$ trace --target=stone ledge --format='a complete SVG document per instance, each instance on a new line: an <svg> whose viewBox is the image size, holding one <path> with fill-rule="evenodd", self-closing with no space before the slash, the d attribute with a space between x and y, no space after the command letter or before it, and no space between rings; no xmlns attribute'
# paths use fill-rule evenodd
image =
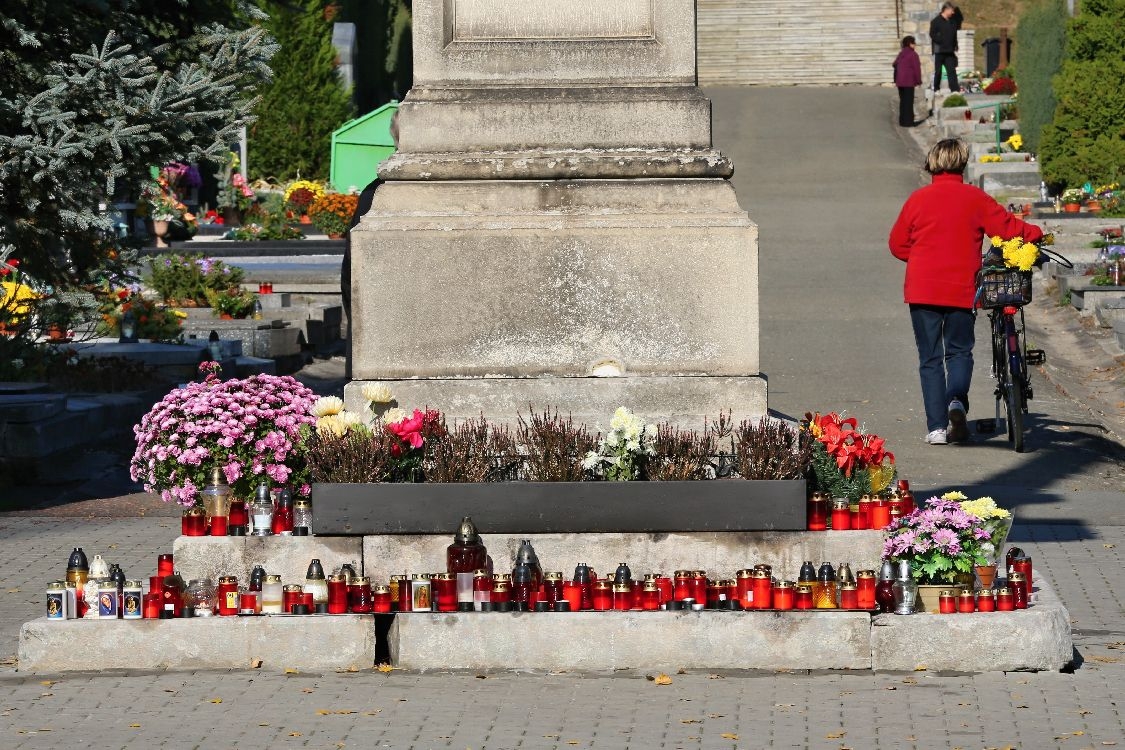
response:
<svg viewBox="0 0 1125 750"><path fill-rule="evenodd" d="M628 562L636 578L650 572L663 572L670 575L675 569L704 569L712 576L732 578L736 571L760 563L771 565L777 578L796 579L803 560L849 562L854 570L877 567L882 547L882 534L878 531L804 532L766 532L749 532L532 534L513 535L483 534L482 538L499 571L505 569L514 557L521 539L530 539L545 571L562 571L568 579L577 562L587 562L601 575L612 572L619 562ZM446 548L452 540L450 535L371 535L363 537L364 573L372 577L373 583L387 580L391 574L427 571L442 567ZM484 525L486 519L476 518L476 523Z"/></svg>
<svg viewBox="0 0 1125 750"><path fill-rule="evenodd" d="M357 537L286 536L252 537L192 537L180 536L173 542L173 551L176 568L185 581L195 578L209 577L216 584L219 575L236 575L241 585L248 582L253 565L262 565L268 573L281 575L284 583L303 583L311 559L318 558L327 574L345 563L352 564L358 574L362 572L362 540ZM444 548L440 557L435 559L426 569L443 567Z"/></svg>
<svg viewBox="0 0 1125 750"><path fill-rule="evenodd" d="M711 669L871 669L868 637L870 614L822 610L779 612L638 612L420 614L395 616L388 639L393 665L410 670L462 669L604 671L623 669L658 669L671 673L680 668Z"/></svg>
<svg viewBox="0 0 1125 750"><path fill-rule="evenodd" d="M1069 613L1046 582L1040 577L1035 578L1036 601L1028 610L1005 612L944 615L922 614L906 617L887 614L873 617L871 631L871 668L878 671L946 670L967 672L1036 670L1057 671L1069 664L1074 656Z"/></svg>
<svg viewBox="0 0 1125 750"><path fill-rule="evenodd" d="M251 660L262 659L262 668L312 670L369 668L374 665L376 636L372 617L363 615L307 616L219 617L172 620L73 620L54 622L42 618L23 624L19 638L18 671L39 673L117 669L252 669Z"/></svg>

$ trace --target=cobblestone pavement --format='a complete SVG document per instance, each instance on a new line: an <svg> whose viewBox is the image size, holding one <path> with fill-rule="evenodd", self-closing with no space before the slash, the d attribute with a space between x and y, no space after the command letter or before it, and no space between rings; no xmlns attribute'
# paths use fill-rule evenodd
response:
<svg viewBox="0 0 1125 750"><path fill-rule="evenodd" d="M52 748L72 745L77 732L90 747L227 747L552 748L1005 748L1100 748L1125 743L1125 719L1116 699L1125 678L1125 609L1117 580L1125 562L1125 526L1016 525L1011 541L1025 549L1071 610L1077 652L1075 672L995 674L745 672L672 674L672 685L659 686L639 674L428 673L287 673L263 671L153 672L35 675L14 671L19 624L42 614L45 577L62 574L69 551L75 545L121 563L129 576L146 577L155 567L157 553L170 550L177 528L167 519L56 519L6 517L0 525L0 748ZM128 649L128 623L122 623L122 649Z"/></svg>

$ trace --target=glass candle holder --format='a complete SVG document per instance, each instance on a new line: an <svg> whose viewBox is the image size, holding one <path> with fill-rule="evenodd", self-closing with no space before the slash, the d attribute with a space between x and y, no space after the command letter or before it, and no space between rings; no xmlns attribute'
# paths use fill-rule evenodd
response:
<svg viewBox="0 0 1125 750"><path fill-rule="evenodd" d="M1010 569L1008 576L1008 587L1012 593L1015 609L1027 609L1029 601L1029 595L1027 581L1024 574Z"/></svg>
<svg viewBox="0 0 1125 750"><path fill-rule="evenodd" d="M210 536L229 536L229 516L210 516L209 523L209 532Z"/></svg>
<svg viewBox="0 0 1125 750"><path fill-rule="evenodd" d="M795 609L800 610L808 610L814 608L813 601L813 596L812 587L805 585L798 585L795 590Z"/></svg>
<svg viewBox="0 0 1125 750"><path fill-rule="evenodd" d="M1010 612L1016 610L1014 596L1011 589L1007 587L1003 587L998 590L996 595L995 610L1001 612Z"/></svg>
<svg viewBox="0 0 1125 750"><path fill-rule="evenodd" d="M571 581L567 581L563 583L563 598L569 603L570 611L575 612L581 610L582 598L582 584Z"/></svg>
<svg viewBox="0 0 1125 750"><path fill-rule="evenodd" d="M890 507L886 500L881 499L877 499L872 502L869 514L870 516L870 528L877 530L884 529L891 522Z"/></svg>
<svg viewBox="0 0 1125 750"><path fill-rule="evenodd" d="M705 604L707 600L708 579L705 571L701 570L697 570L693 572L693 597L696 603Z"/></svg>
<svg viewBox="0 0 1125 750"><path fill-rule="evenodd" d="M249 524L249 515L246 503L240 499L235 499L231 501L228 519L230 527L246 528Z"/></svg>
<svg viewBox="0 0 1125 750"><path fill-rule="evenodd" d="M859 521L860 525L854 528L867 529L872 528L870 515L872 503L871 496L865 495L859 499Z"/></svg>
<svg viewBox="0 0 1125 750"><path fill-rule="evenodd" d="M208 577L189 581L185 596L185 604L194 607L196 617L211 617L215 612L217 601L216 587Z"/></svg>
<svg viewBox="0 0 1125 750"><path fill-rule="evenodd" d="M219 580L217 591L217 602L218 614L222 616L232 616L237 614L239 605L237 578L234 576L221 576Z"/></svg>
<svg viewBox="0 0 1125 750"><path fill-rule="evenodd" d="M660 609L660 592L656 585L655 581L651 581L645 583L641 593L641 608L646 611L654 611Z"/></svg>
<svg viewBox="0 0 1125 750"><path fill-rule="evenodd" d="M839 596L839 605L841 609L855 610L859 609L858 590L856 584L848 583L840 585Z"/></svg>
<svg viewBox="0 0 1125 750"><path fill-rule="evenodd" d="M250 505L250 513L252 524L251 536L268 536L273 534L272 528L273 514L273 503L268 492L260 493Z"/></svg>
<svg viewBox="0 0 1125 750"><path fill-rule="evenodd" d="M456 575L451 573L439 573L432 579L434 601L436 602L438 612L456 612L457 606Z"/></svg>
<svg viewBox="0 0 1125 750"><path fill-rule="evenodd" d="M769 574L762 570L756 570L752 572L751 581L752 596L749 606L744 603L743 608L764 609L769 609L772 605L772 592L773 586L771 578Z"/></svg>
<svg viewBox="0 0 1125 750"><path fill-rule="evenodd" d="M157 576L164 577L174 575L174 558L173 554L158 554Z"/></svg>
<svg viewBox="0 0 1125 750"><path fill-rule="evenodd" d="M246 591L239 592L239 605L238 614L241 616L256 615L258 610L258 592Z"/></svg>
<svg viewBox="0 0 1125 750"><path fill-rule="evenodd" d="M979 592L977 600L977 610L980 612L992 612L996 611L996 601L994 589L984 589Z"/></svg>
<svg viewBox="0 0 1125 750"><path fill-rule="evenodd" d="M673 599L673 581L671 577L659 573L655 575L655 582L660 595L660 604L665 604Z"/></svg>
<svg viewBox="0 0 1125 750"><path fill-rule="evenodd" d="M181 531L182 535L195 537L207 535L207 528L206 517L201 509L197 507L193 507L185 510L182 517L181 524Z"/></svg>
<svg viewBox="0 0 1125 750"><path fill-rule="evenodd" d="M779 581L772 587L771 594L772 605L774 609L781 610L792 610L795 605L795 587L792 581Z"/></svg>
<svg viewBox="0 0 1125 750"><path fill-rule="evenodd" d="M806 528L810 531L823 531L828 529L829 502L827 496L819 492L814 492L808 497L806 508Z"/></svg>
<svg viewBox="0 0 1125 750"><path fill-rule="evenodd" d="M263 581L262 592L262 610L263 614L281 614L283 611L283 589L281 575L267 575Z"/></svg>
<svg viewBox="0 0 1125 750"><path fill-rule="evenodd" d="M291 614L293 606L301 603L301 598L303 587L298 584L288 584L283 586L282 597L282 610L284 614Z"/></svg>
<svg viewBox="0 0 1125 750"><path fill-rule="evenodd" d="M627 611L633 607L633 595L629 583L613 584L612 591L613 609L619 611Z"/></svg>
<svg viewBox="0 0 1125 750"><path fill-rule="evenodd" d="M866 518L861 512L859 502L849 504L850 526L851 530L862 530L867 528L866 523Z"/></svg>
<svg viewBox="0 0 1125 750"><path fill-rule="evenodd" d="M366 614L373 612L374 602L374 596L371 586L370 578L362 576L355 579L347 586L350 611L357 614ZM390 596L389 587L385 587L388 607L389 612Z"/></svg>
<svg viewBox="0 0 1125 750"><path fill-rule="evenodd" d="M611 584L606 581L598 581L593 584L592 591L593 609L596 611L607 611L611 609L613 603L612 599L613 595Z"/></svg>
<svg viewBox="0 0 1125 750"><path fill-rule="evenodd" d="M299 499L294 503L293 518L294 533L301 535L311 535L313 532L313 516L311 503L306 499Z"/></svg>
<svg viewBox="0 0 1125 750"><path fill-rule="evenodd" d="M491 600L492 604L509 604L511 601L511 588L509 583L504 581L494 581L493 588L491 594Z"/></svg>
<svg viewBox="0 0 1125 750"><path fill-rule="evenodd" d="M1010 564L1010 569L1022 574L1028 585L1028 592L1030 595L1032 580L1033 582L1032 571L1032 557L1025 555L1019 557L1015 557Z"/></svg>
<svg viewBox="0 0 1125 750"><path fill-rule="evenodd" d="M721 589L718 581L708 583L705 601L707 608L717 608L721 599L720 594Z"/></svg>
<svg viewBox="0 0 1125 750"><path fill-rule="evenodd" d="M392 600L392 609L395 611L409 611L409 603L410 599L409 590L409 580L406 575L391 575L389 583Z"/></svg>
<svg viewBox="0 0 1125 750"><path fill-rule="evenodd" d="M975 612L976 608L975 594L970 590L962 590L957 599L957 613L971 613Z"/></svg>
<svg viewBox="0 0 1125 750"><path fill-rule="evenodd" d="M348 581L345 575L338 574L332 574L327 577L328 600L327 601L329 614L344 614L348 612L349 601L348 588Z"/></svg>
<svg viewBox="0 0 1125 750"><path fill-rule="evenodd" d="M939 592L939 614L953 614L956 610L957 607L955 598L952 591L944 590Z"/></svg>
<svg viewBox="0 0 1125 750"><path fill-rule="evenodd" d="M902 615L914 615L917 608L918 602L918 584L911 578L901 578L893 581L893 589L895 606L894 613Z"/></svg>
<svg viewBox="0 0 1125 750"><path fill-rule="evenodd" d="M375 586L372 593L372 612L382 614L391 613L391 597L389 587L385 585Z"/></svg>
<svg viewBox="0 0 1125 750"><path fill-rule="evenodd" d="M694 583L691 571L682 570L675 571L673 579L673 596L675 600L680 601L694 596Z"/></svg>
<svg viewBox="0 0 1125 750"><path fill-rule="evenodd" d="M873 609L877 606L876 597L876 575L874 570L860 570L856 575L857 597L859 609L869 610Z"/></svg>
<svg viewBox="0 0 1125 750"><path fill-rule="evenodd" d="M754 571L751 569L742 569L736 572L736 598L744 609L749 609L753 607L754 593L752 583L752 575Z"/></svg>
<svg viewBox="0 0 1125 750"><path fill-rule="evenodd" d="M156 592L151 592L143 596L143 619L156 619L159 617L162 605L162 595L158 589Z"/></svg>
<svg viewBox="0 0 1125 750"><path fill-rule="evenodd" d="M839 499L833 501L831 513L831 528L836 531L851 530L851 516L849 502L845 499Z"/></svg>

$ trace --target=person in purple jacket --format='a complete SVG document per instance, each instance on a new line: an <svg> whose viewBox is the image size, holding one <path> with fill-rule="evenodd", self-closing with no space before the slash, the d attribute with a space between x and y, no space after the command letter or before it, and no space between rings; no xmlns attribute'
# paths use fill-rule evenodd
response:
<svg viewBox="0 0 1125 750"><path fill-rule="evenodd" d="M903 127L912 127L916 124L914 117L914 89L922 84L922 76L920 60L915 50L915 37L908 35L903 38L900 52L894 62L894 81L899 93L899 125Z"/></svg>

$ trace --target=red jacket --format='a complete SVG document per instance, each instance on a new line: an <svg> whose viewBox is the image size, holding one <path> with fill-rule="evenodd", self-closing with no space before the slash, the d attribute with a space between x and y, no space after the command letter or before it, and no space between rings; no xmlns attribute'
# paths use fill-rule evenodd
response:
<svg viewBox="0 0 1125 750"><path fill-rule="evenodd" d="M964 183L962 175L938 174L933 177L932 184L916 191L907 199L890 233L889 246L892 254L907 263L904 287L904 300L908 303L972 309L976 291L976 273L980 269L984 235L998 235L1006 239L1018 236L1033 242L1043 237L1043 231L1014 217L983 190Z"/></svg>

